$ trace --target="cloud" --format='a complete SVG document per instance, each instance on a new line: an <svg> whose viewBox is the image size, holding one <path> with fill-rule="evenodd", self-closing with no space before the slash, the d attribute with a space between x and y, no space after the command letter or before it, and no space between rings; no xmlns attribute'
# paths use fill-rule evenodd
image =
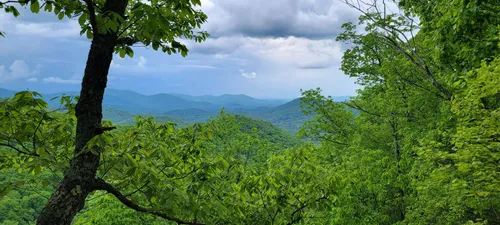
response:
<svg viewBox="0 0 500 225"><path fill-rule="evenodd" d="M215 69L219 69L218 67L210 65L205 65L189 64L184 64L182 65L176 65L176 67L190 68L203 69L209 69L211 70Z"/></svg>
<svg viewBox="0 0 500 225"><path fill-rule="evenodd" d="M138 61L137 66L141 68L145 68L144 67L147 61L145 58L146 57L140 56Z"/></svg>
<svg viewBox="0 0 500 225"><path fill-rule="evenodd" d="M76 20L70 20L63 22L47 22L43 23L27 22L29 23L23 22L19 22L15 24L14 29L14 33L18 35L29 36L36 36L37 38L41 37L50 38L76 38L80 37L78 33L82 30L80 26Z"/></svg>
<svg viewBox="0 0 500 225"><path fill-rule="evenodd" d="M30 75L31 75L31 73L28 66L25 62L24 60L15 60L11 66L9 68L11 71L12 76L17 77L26 77Z"/></svg>
<svg viewBox="0 0 500 225"><path fill-rule="evenodd" d="M290 66L301 69L315 69L331 67L335 65L339 65L342 57L342 52L339 44L332 40L311 40L303 38L291 37L286 38L247 38L244 48L247 52L251 53L264 60L287 65Z"/></svg>
<svg viewBox="0 0 500 225"><path fill-rule="evenodd" d="M313 40L305 38L292 37L280 38L260 38L237 36L231 36L229 37L223 37L209 40L203 43L190 46L191 51L202 54L212 54L213 58L226 61L239 58L240 63L244 63L240 57L243 57L244 61L248 61L248 56L252 55L260 59L266 63L270 62L283 64L301 69L318 69L331 67L340 64L343 51L342 45L332 39L323 39Z"/></svg>
<svg viewBox="0 0 500 225"><path fill-rule="evenodd" d="M34 77L32 77L26 80L28 82L37 82L38 80L38 78Z"/></svg>
<svg viewBox="0 0 500 225"><path fill-rule="evenodd" d="M222 59L220 60L224 59L227 59L228 58L228 54L224 54L218 53L213 56L217 59Z"/></svg>
<svg viewBox="0 0 500 225"><path fill-rule="evenodd" d="M204 0L202 3L202 9L208 16L208 23L201 28L206 30L214 37L229 36L238 34L251 37L287 37L291 36L318 39L335 36L341 32L340 24L350 21L355 21L360 14L343 3L332 0L275 0L271 1L265 0Z"/></svg>
<svg viewBox="0 0 500 225"><path fill-rule="evenodd" d="M70 79L63 79L59 77L45 77L47 78L43 78L43 82L46 83L50 83L67 84L80 84L81 82L81 80L74 78L74 77Z"/></svg>
<svg viewBox="0 0 500 225"><path fill-rule="evenodd" d="M38 73L38 66L36 70L32 71L31 72L29 67L24 60L15 60L11 65L7 71L4 65L0 65L0 83L3 83L11 81L22 78L26 78L37 73Z"/></svg>
<svg viewBox="0 0 500 225"><path fill-rule="evenodd" d="M240 47L244 45L244 39L242 35L238 36L233 36L213 38L208 39L201 43L197 43L193 41L184 41L191 53L194 53L210 55L226 55L232 53Z"/></svg>
<svg viewBox="0 0 500 225"><path fill-rule="evenodd" d="M243 78L251 79L255 79L257 75L255 72L253 72L247 73L243 71L245 70L240 69L242 70L239 70L241 74L241 76L245 77Z"/></svg>

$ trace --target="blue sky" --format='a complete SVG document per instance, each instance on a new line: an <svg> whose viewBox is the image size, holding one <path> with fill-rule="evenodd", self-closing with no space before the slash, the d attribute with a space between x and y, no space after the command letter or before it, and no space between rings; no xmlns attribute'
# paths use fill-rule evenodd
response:
<svg viewBox="0 0 500 225"><path fill-rule="evenodd" d="M169 55L143 47L134 47L135 55L133 59L115 56L110 70L108 88L133 90L144 94L167 93L179 93L197 95L245 94L260 98L293 98L300 95L300 89L322 88L325 94L339 96L355 94L356 86L353 79L348 78L339 69L342 53L345 49L341 44L335 42L335 37L342 31L340 27L342 23L357 20L358 13L336 0L202 0L202 9L209 17L208 22L201 27L212 36L205 42L200 44L189 41L182 41L191 49L188 57L184 58L179 55ZM78 91L90 43L86 38L79 36L80 28L76 19L67 19L60 21L51 13L32 14L26 10L21 10L21 16L17 18L0 11L0 29L6 33L6 38L0 38L0 87L15 90L30 89L45 93L65 91Z"/></svg>

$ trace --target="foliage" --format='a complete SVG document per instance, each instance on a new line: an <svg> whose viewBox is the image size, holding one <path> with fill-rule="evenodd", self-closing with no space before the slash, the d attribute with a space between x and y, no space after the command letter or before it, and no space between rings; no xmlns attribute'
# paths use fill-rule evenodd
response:
<svg viewBox="0 0 500 225"><path fill-rule="evenodd" d="M499 224L500 194L499 150L500 146L500 57L497 44L499 20L493 14L499 6L487 1L453 1L449 4L408 0L400 1L403 14L389 14L380 5L348 0L344 2L361 11L360 24L365 30L361 33L352 22L344 25L345 32L336 38L352 45L344 54L341 69L363 86L356 97L344 102L336 102L329 96L323 96L320 89L304 91L301 103L306 114L313 115L312 120L305 123L299 134L315 141L319 145L295 143L290 137L262 122L221 112L215 119L179 128L172 122L157 123L150 117L137 116L133 126L124 126L114 131L101 132L89 141L83 151L72 154L75 126L74 105L71 98L64 96L60 101L63 110L49 111L47 104L36 92L19 92L14 97L0 100L0 147L2 176L0 180L0 212L12 209L12 213L0 213L3 224L10 224L17 220L32 221L40 208L41 198L26 188L26 184L37 185L43 196L58 182L57 177L68 168L70 160L89 152L100 157L94 188L85 208L76 218L75 224L104 223L201 224ZM159 26L151 20L162 20L156 8L146 12L152 17L141 20ZM144 11L151 6L137 3L128 12ZM418 15L422 21L418 25L410 15ZM179 22L186 18L182 16L169 19ZM36 13L37 7L35 1L29 4ZM74 188L71 194L78 195L81 190ZM148 42L148 37L140 36L141 41ZM81 3L65 4L77 7ZM69 14L81 11L69 9ZM158 34L164 38L165 29ZM84 28L88 20L82 19ZM109 121L102 125L113 126Z"/></svg>
<svg viewBox="0 0 500 225"><path fill-rule="evenodd" d="M337 179L328 167L318 165L314 159L321 156L312 145L298 146L298 142L292 143L293 148L285 149L282 141L289 141L286 133L272 133L280 130L264 130L271 125L243 117L230 115L222 112L218 117L205 123L179 128L173 123L157 123L150 117L137 116L135 126L122 127L114 132L107 132L92 139L88 144L84 151L94 151L93 146L100 146L101 163L97 175L98 179L111 181L114 189L104 189L126 204L128 200L136 205L147 208L154 215L163 213L175 215L189 221L230 224L245 221L252 223L257 220L263 223L284 223L301 221L310 215L319 215L317 209L326 209L330 201L332 187ZM1 151L6 155L3 165L10 170L23 174L31 171L35 174L43 174L49 171L63 171L67 164L60 168L58 163L67 157L67 149L53 148L50 155L55 159L49 160L39 156L43 145L38 143L41 138L37 131L35 135L21 139ZM113 223L132 222L142 220L163 224L164 220L145 215L138 216L130 210L116 211L117 200L97 190L88 200L86 208L76 219L75 223ZM39 118L33 117L31 113L43 111L47 114L47 118L58 118L58 120L43 121L38 129L45 131L73 119L70 99L63 98L68 101L65 113L46 111L46 104L37 94L30 92L20 92L13 99L9 98L1 103L2 109L10 109L15 106L22 106L18 113L5 115L25 118L26 123L21 125L28 126L39 123ZM57 136L43 136L45 144L74 135L74 129L61 129ZM31 155L20 154L14 147L24 145ZM263 132L256 129L248 130L254 123L263 128ZM29 170L34 165L43 164L39 171ZM122 215L118 218L104 216L118 212ZM9 204L9 198L0 200L0 205ZM14 118L5 117L2 123L14 120ZM16 163L24 159L31 163ZM34 145L27 146L32 140L36 140ZM14 126L12 132L22 129ZM16 196L12 191L6 196ZM307 219L312 222L321 223L313 219ZM323 178L328 178L328 182L324 182ZM36 102L30 105L25 102ZM8 180L9 185L14 180ZM58 183L52 180L52 184Z"/></svg>
<svg viewBox="0 0 500 225"><path fill-rule="evenodd" d="M53 189L48 183L42 184L41 180L57 181L57 176L55 176L50 173L45 172L39 175L27 174L25 173L21 174L11 169L3 171L0 175L0 186L13 185L13 189L0 199L0 224L4 225L11 224L27 225L32 223L36 219L48 197L49 197Z"/></svg>
<svg viewBox="0 0 500 225"><path fill-rule="evenodd" d="M199 42L203 41L209 35L205 32L199 31L195 32L194 29L199 29L201 24L206 21L207 17L203 12L193 9L193 6L201 5L200 0L166 1L149 1L145 2L141 1L130 0L124 16L112 11L105 11L110 6L108 2L103 0L91 1L53 1L43 0L27 1L22 0L18 1L12 1L0 2L0 9L4 9L6 13L11 13L16 17L20 15L15 5L16 3L22 6L29 6L32 13L38 13L42 10L53 13L61 20L66 17L69 18L77 18L81 28L81 35L85 34L87 38L92 39L97 33L101 34L118 33L118 41L114 51L122 58L126 56L133 57L133 50L130 46L136 43L142 43L147 46L151 46L155 50L159 49L169 54L176 53L180 53L184 56L187 55L188 50L185 45L175 40L177 38L184 38L193 39ZM5 36L1 32L0 36Z"/></svg>

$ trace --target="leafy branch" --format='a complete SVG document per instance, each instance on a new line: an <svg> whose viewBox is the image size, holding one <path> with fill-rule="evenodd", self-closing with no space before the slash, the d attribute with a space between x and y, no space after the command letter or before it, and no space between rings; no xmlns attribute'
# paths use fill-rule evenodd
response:
<svg viewBox="0 0 500 225"><path fill-rule="evenodd" d="M118 200L128 207L135 210L139 212L143 212L152 214L160 217L177 223L177 224L200 225L205 225L201 223L182 220L181 219L170 216L162 212L155 209L147 208L142 207L135 203L130 200L118 190L110 184L101 179L97 179L94 183L93 187L95 191L96 190L102 190L114 195Z"/></svg>

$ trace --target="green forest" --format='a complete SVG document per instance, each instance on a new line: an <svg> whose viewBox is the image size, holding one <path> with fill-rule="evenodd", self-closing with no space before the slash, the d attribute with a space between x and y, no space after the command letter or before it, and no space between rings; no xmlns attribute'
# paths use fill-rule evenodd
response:
<svg viewBox="0 0 500 225"><path fill-rule="evenodd" d="M302 97L291 103L299 105L304 115L291 124L280 125L280 114L287 111L269 111L276 119L268 122L251 118L251 113L239 115L237 111L218 110L218 114L205 121L184 122L138 114L132 122L117 124L103 117L103 97L106 89L108 72L113 56L133 57L132 44L140 43L169 54L179 53L188 58L188 48L179 40L188 38L202 43L210 34L198 30L208 17L199 9L200 0L154 1L116 0L73 1L69 0L0 1L5 12L19 15L18 7L27 6L34 14L42 10L53 12L59 18L77 18L84 36L92 40L80 93L76 96L55 96L49 101L36 91L21 91L0 100L0 225L37 224L398 224L500 224L500 2L480 0L427 1L399 0L394 2L399 8L398 14L386 9L385 1L342 0L336 4L346 4L362 13L357 22L342 24L343 31L335 40L350 47L342 56L341 70L360 85L357 95L341 102L324 95L321 89L302 90Z"/></svg>

